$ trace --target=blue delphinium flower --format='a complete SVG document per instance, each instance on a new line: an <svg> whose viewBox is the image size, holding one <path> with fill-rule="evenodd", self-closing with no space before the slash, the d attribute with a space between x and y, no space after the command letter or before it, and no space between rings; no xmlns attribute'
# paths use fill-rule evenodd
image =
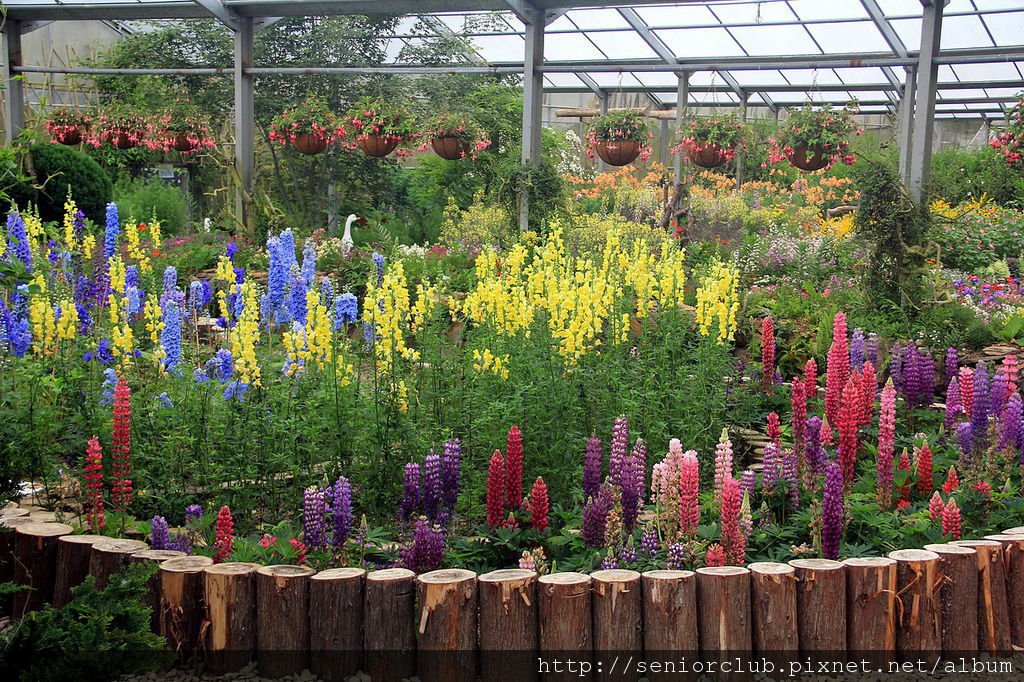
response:
<svg viewBox="0 0 1024 682"><path fill-rule="evenodd" d="M304 326L306 322L307 309L306 300L306 290L305 283L301 276L293 276L291 280L288 298L287 302L288 306L288 310L292 320Z"/></svg>
<svg viewBox="0 0 1024 682"><path fill-rule="evenodd" d="M126 286L139 286L139 271L137 265L131 265L126 268L125 275L125 282Z"/></svg>
<svg viewBox="0 0 1024 682"><path fill-rule="evenodd" d="M129 317L132 318L136 317L142 312L144 304L144 293L133 285L126 286L125 295L127 303L126 310Z"/></svg>
<svg viewBox="0 0 1024 682"><path fill-rule="evenodd" d="M377 272L377 282L379 287L383 281L386 259L385 256L379 253L375 252L371 256Z"/></svg>
<svg viewBox="0 0 1024 682"><path fill-rule="evenodd" d="M164 369L168 372L177 374L176 368L181 358L181 317L178 305L173 299L169 299L162 305L163 328L160 335L161 346L165 354L163 361Z"/></svg>
<svg viewBox="0 0 1024 682"><path fill-rule="evenodd" d="M327 305L334 300L334 286L333 282L330 278L325 276L320 279L320 292L321 300Z"/></svg>
<svg viewBox="0 0 1024 682"><path fill-rule="evenodd" d="M32 260L31 249L25 225L23 220L19 213L13 211L8 214L7 225L7 231L8 241L7 250L13 257L18 259L24 266L26 272L32 273Z"/></svg>
<svg viewBox="0 0 1024 682"><path fill-rule="evenodd" d="M249 384L236 380L229 383L224 390L223 396L225 400L237 399L241 403L244 399L244 395L249 388Z"/></svg>
<svg viewBox="0 0 1024 682"><path fill-rule="evenodd" d="M157 399L160 403L162 407L169 408L173 407L173 403L172 401L166 392L163 392L157 396Z"/></svg>
<svg viewBox="0 0 1024 682"><path fill-rule="evenodd" d="M163 275L161 301L165 300L173 295L177 286L177 269L173 266L167 266L164 271Z"/></svg>
<svg viewBox="0 0 1024 682"><path fill-rule="evenodd" d="M315 245L311 239L307 239L303 249L303 256L301 268L301 274L307 288L312 287L315 281L316 273L316 256Z"/></svg>
<svg viewBox="0 0 1024 682"><path fill-rule="evenodd" d="M204 369L200 368L196 368L193 372L193 381L198 384L202 384L210 382L210 377Z"/></svg>
<svg viewBox="0 0 1024 682"><path fill-rule="evenodd" d="M205 370L208 376L224 383L229 382L233 374L233 357L231 351L226 349L220 349L213 357L208 360L205 366Z"/></svg>
<svg viewBox="0 0 1024 682"><path fill-rule="evenodd" d="M279 237L281 246L281 253L286 271L287 273L291 273L292 268L298 265L296 253L295 239L293 231L289 229L282 232Z"/></svg>
<svg viewBox="0 0 1024 682"><path fill-rule="evenodd" d="M335 330L339 330L349 323L355 323L358 319L358 303L356 297L352 294L347 292L337 296L334 300L334 317L333 326Z"/></svg>
<svg viewBox="0 0 1024 682"><path fill-rule="evenodd" d="M204 291L203 282L199 280L192 280L189 285L189 290L188 303L191 310L196 311L203 310L208 302L204 302Z"/></svg>
<svg viewBox="0 0 1024 682"><path fill-rule="evenodd" d="M0 351L6 351L9 343L9 330L11 323L10 313L2 298L0 300Z"/></svg>
<svg viewBox="0 0 1024 682"><path fill-rule="evenodd" d="M272 326L277 322L277 314L283 305L287 289L289 273L280 238L271 236L267 243L269 261L268 270L268 286L263 309L265 325Z"/></svg>
<svg viewBox="0 0 1024 682"><path fill-rule="evenodd" d="M113 405L114 391L116 385L118 381L118 377L114 369L108 368L104 370L104 380L101 386L103 389L100 400L100 405Z"/></svg>
<svg viewBox="0 0 1024 682"><path fill-rule="evenodd" d="M232 262L235 255L239 249L238 245L233 241L227 242L225 254Z"/></svg>
<svg viewBox="0 0 1024 682"><path fill-rule="evenodd" d="M104 259L108 259L117 252L117 243L120 231L120 227L118 211L116 204L112 203L108 203L106 207L106 219L104 239Z"/></svg>

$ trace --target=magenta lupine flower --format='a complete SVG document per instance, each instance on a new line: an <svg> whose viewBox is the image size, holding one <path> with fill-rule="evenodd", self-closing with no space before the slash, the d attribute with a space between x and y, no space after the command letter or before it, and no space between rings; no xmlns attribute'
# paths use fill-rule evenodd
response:
<svg viewBox="0 0 1024 682"><path fill-rule="evenodd" d="M808 418L806 424L806 436L805 455L808 469L816 473L820 473L824 471L825 458L824 450L821 444L820 436L823 422L821 418L815 415Z"/></svg>
<svg viewBox="0 0 1024 682"><path fill-rule="evenodd" d="M696 451L690 450L683 454L680 467L680 497L679 528L681 535L692 535L696 533L699 523L699 464Z"/></svg>
<svg viewBox="0 0 1024 682"><path fill-rule="evenodd" d="M649 528L642 534L640 543L641 547L641 551L649 557L655 556L660 549L661 544L657 529Z"/></svg>
<svg viewBox="0 0 1024 682"><path fill-rule="evenodd" d="M584 455L583 482L583 496L584 502L596 496L600 488L602 479L602 462L603 456L601 439L594 437L588 439Z"/></svg>
<svg viewBox="0 0 1024 682"><path fill-rule="evenodd" d="M756 489L756 472L751 469L746 469L741 473L740 482L741 495L747 495L752 497Z"/></svg>
<svg viewBox="0 0 1024 682"><path fill-rule="evenodd" d="M168 523L163 516L154 516L151 520L151 533L150 542L152 549L161 550L169 549L171 542Z"/></svg>
<svg viewBox="0 0 1024 682"><path fill-rule="evenodd" d="M954 347L948 347L946 353L944 363L944 377L947 383L958 374L959 368L959 359L958 350Z"/></svg>
<svg viewBox="0 0 1024 682"><path fill-rule="evenodd" d="M949 435L952 434L956 423L963 410L960 396L961 394L957 376L954 375L949 381L945 401L944 428L945 434Z"/></svg>
<svg viewBox="0 0 1024 682"><path fill-rule="evenodd" d="M629 432L628 421L625 415L621 415L615 419L613 426L610 449L609 476L613 484L617 485L621 485L621 468L624 461L629 455Z"/></svg>
<svg viewBox="0 0 1024 682"><path fill-rule="evenodd" d="M643 439L637 439L631 454L623 463L620 486L624 526L627 532L632 530L635 525L644 498L646 471L646 446Z"/></svg>
<svg viewBox="0 0 1024 682"><path fill-rule="evenodd" d="M762 475L762 484L765 495L770 495L774 490L776 484L779 479L781 464L781 454L777 445L773 442L768 442L764 449Z"/></svg>
<svg viewBox="0 0 1024 682"><path fill-rule="evenodd" d="M668 560L667 565L669 570L683 570L686 566L687 558L687 554L685 546L679 542L668 546Z"/></svg>
<svg viewBox="0 0 1024 682"><path fill-rule="evenodd" d="M610 482L602 485L597 495L591 498L584 507L581 532L585 545L591 548L596 548L604 546L608 515L611 509L613 496Z"/></svg>
<svg viewBox="0 0 1024 682"><path fill-rule="evenodd" d="M425 518L421 517L416 521L413 532L412 544L403 550L401 562L404 567L417 573L423 573L439 569L442 566L445 540L444 530L440 526L432 524Z"/></svg>
<svg viewBox="0 0 1024 682"><path fill-rule="evenodd" d="M782 456L781 471L782 479L786 482L792 508L796 510L799 506L799 489L798 476L799 478L798 463L796 453L788 449L783 451Z"/></svg>
<svg viewBox="0 0 1024 682"><path fill-rule="evenodd" d="M878 494L883 506L887 506L891 500L892 493L895 439L895 416L896 390L891 380L886 383L882 391L880 403L879 436L876 465Z"/></svg>
<svg viewBox="0 0 1024 682"><path fill-rule="evenodd" d="M1022 418L1024 418L1024 409L1020 394L1014 392L1007 401L1000 416L999 441L998 446L1000 450L1016 454L1021 448L1024 431L1022 427Z"/></svg>
<svg viewBox="0 0 1024 682"><path fill-rule="evenodd" d="M332 546L337 547L342 546L348 539L352 525L352 511L351 488L350 483L346 477L340 476L331 489L331 508L333 527L331 541Z"/></svg>
<svg viewBox="0 0 1024 682"><path fill-rule="evenodd" d="M400 508L403 519L408 520L420 504L421 478L421 466L417 463L409 463L405 465L404 476L404 493Z"/></svg>
<svg viewBox="0 0 1024 682"><path fill-rule="evenodd" d="M325 547L327 543L325 518L326 512L326 505L324 491L316 486L311 486L303 492L303 538L306 546L319 549Z"/></svg>
<svg viewBox="0 0 1024 682"><path fill-rule="evenodd" d="M443 447L441 479L445 515L449 517L454 514L460 490L461 440L457 438L447 440Z"/></svg>
<svg viewBox="0 0 1024 682"><path fill-rule="evenodd" d="M984 451L988 446L988 422L991 409L991 397L989 377L986 364L979 361L974 371L972 397L971 431L973 448L979 452Z"/></svg>
<svg viewBox="0 0 1024 682"><path fill-rule="evenodd" d="M843 512L843 479L842 470L838 462L833 461L827 465L822 506L822 525L821 534L822 556L827 559L838 560L839 552L842 534Z"/></svg>
<svg viewBox="0 0 1024 682"><path fill-rule="evenodd" d="M424 513L431 522L437 523L440 519L442 496L441 488L442 466L441 458L431 450L424 459L422 489L422 501Z"/></svg>

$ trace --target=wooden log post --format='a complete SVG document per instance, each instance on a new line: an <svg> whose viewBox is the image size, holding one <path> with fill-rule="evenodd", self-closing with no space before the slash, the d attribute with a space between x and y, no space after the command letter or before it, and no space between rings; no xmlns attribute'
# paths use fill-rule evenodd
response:
<svg viewBox="0 0 1024 682"><path fill-rule="evenodd" d="M846 614L846 578L845 567L841 562L824 559L798 559L788 562L795 570L797 581L798 628L801 654L813 658L817 654L830 660L837 660L836 656L845 651L847 643Z"/></svg>
<svg viewBox="0 0 1024 682"><path fill-rule="evenodd" d="M418 676L422 682L471 682L476 679L477 607L477 577L474 572L462 569L447 569L424 573L417 578L418 598L417 626L418 638Z"/></svg>
<svg viewBox="0 0 1024 682"><path fill-rule="evenodd" d="M213 564L212 558L201 556L188 556L165 560L159 566L161 591L160 610L160 633L166 638L169 648L183 657L189 657L199 649L201 627L204 620L204 569Z"/></svg>
<svg viewBox="0 0 1024 682"><path fill-rule="evenodd" d="M707 662L723 662L739 656L748 656L752 649L751 598L751 582L749 569L725 565L725 567L706 567L697 569L697 596L701 657ZM728 676L715 674L716 678L723 679Z"/></svg>
<svg viewBox="0 0 1024 682"><path fill-rule="evenodd" d="M34 523L26 514L19 516L11 516L0 518L0 582L9 582L14 579L15 571L15 541L16 527Z"/></svg>
<svg viewBox="0 0 1024 682"><path fill-rule="evenodd" d="M256 574L257 652L260 674L265 677L276 678L302 672L308 665L310 642L308 612L310 578L316 571L304 566L276 565L261 567Z"/></svg>
<svg viewBox="0 0 1024 682"><path fill-rule="evenodd" d="M396 568L369 572L366 577L364 607L365 624L364 637L364 646L366 661L365 670L373 680L399 680L414 676L416 669L415 594L415 573L407 569Z"/></svg>
<svg viewBox="0 0 1024 682"><path fill-rule="evenodd" d="M642 661L643 649L642 617L643 599L640 573L634 570L600 570L592 573L592 605L594 648L596 657L606 663L598 669L597 680L636 680L639 676L636 672L636 667L622 671L612 670L611 663L617 655L624 664L631 656L634 661Z"/></svg>
<svg viewBox="0 0 1024 682"><path fill-rule="evenodd" d="M696 575L693 571L677 570L655 570L646 572L642 575L644 648L649 669L648 677L654 682L694 678L680 677L680 671L660 664L681 657L691 660L699 656L696 584Z"/></svg>
<svg viewBox="0 0 1024 682"><path fill-rule="evenodd" d="M50 523L28 523L15 527L15 563L14 580L17 584L29 587L31 590L15 593L13 601L12 612L15 617L20 617L30 611L38 610L46 603L52 602L54 592L58 539L73 532L73 527L64 524Z"/></svg>
<svg viewBox="0 0 1024 682"><path fill-rule="evenodd" d="M539 621L539 646L542 660L547 656L570 658L589 669L592 664L593 639L592 634L591 577L580 573L566 572L541 576L538 581ZM579 680L581 676L579 667L574 671L568 671L564 660L560 669L550 660L543 660L537 669L543 680Z"/></svg>
<svg viewBox="0 0 1024 682"><path fill-rule="evenodd" d="M114 575L127 565L131 555L150 548L145 542L136 540L114 539L105 539L92 545L90 557L89 572L94 578L97 589L105 589Z"/></svg>
<svg viewBox="0 0 1024 682"><path fill-rule="evenodd" d="M1019 647L1024 647L1024 535L1000 534L986 536L985 540L998 541L1003 547L1003 559L1011 632L1011 643Z"/></svg>
<svg viewBox="0 0 1024 682"><path fill-rule="evenodd" d="M11 518L16 518L29 516L30 511L26 509L18 507L11 507L0 510L0 521L2 521Z"/></svg>
<svg viewBox="0 0 1024 682"><path fill-rule="evenodd" d="M942 651L949 657L958 656L968 652L975 652L978 647L978 581L977 552L972 548L949 544L927 544L923 549L937 553L940 558L940 568L944 577L940 595L942 602Z"/></svg>
<svg viewBox="0 0 1024 682"><path fill-rule="evenodd" d="M249 664L254 658L256 642L256 598L255 575L260 566L254 563L229 562L204 567L204 598L206 609L205 637L206 651L206 666L212 673L221 674L237 671Z"/></svg>
<svg viewBox="0 0 1024 682"><path fill-rule="evenodd" d="M310 629L311 671L326 682L340 682L349 677L357 674L362 667L363 655L363 627L365 570L358 568L337 568L319 572L310 579L310 602L309 615Z"/></svg>
<svg viewBox="0 0 1024 682"><path fill-rule="evenodd" d="M1024 535L1024 525L1004 530L1002 534L1007 535Z"/></svg>
<svg viewBox="0 0 1024 682"><path fill-rule="evenodd" d="M897 594L900 604L896 627L896 641L897 655L903 660L934 660L942 649L942 605L940 591L942 584L940 556L936 553L920 549L906 549L890 552L889 557L897 562Z"/></svg>
<svg viewBox="0 0 1024 682"><path fill-rule="evenodd" d="M480 633L480 669L482 682L501 682L505 680L528 681L537 679L536 657L539 649L538 634L537 572L522 569L496 570L478 577Z"/></svg>
<svg viewBox="0 0 1024 682"><path fill-rule="evenodd" d="M850 558L843 562L846 567L847 599L847 648L850 660L868 660L878 668L887 669L888 663L893 660L896 648L896 561L890 558L876 557L872 558Z"/></svg>
<svg viewBox="0 0 1024 682"><path fill-rule="evenodd" d="M154 634L160 634L161 604L161 572L158 565L167 560L187 556L184 552L172 550L160 550L146 549L129 556L129 563L156 563L156 570L147 583L147 592L139 599L152 610L151 629Z"/></svg>
<svg viewBox="0 0 1024 682"><path fill-rule="evenodd" d="M950 544L973 548L976 552L978 576L978 650L993 654L1010 652L1011 646L1011 635L1004 566L1002 555L1002 545L998 542L990 540L975 540L971 541L956 541Z"/></svg>
<svg viewBox="0 0 1024 682"><path fill-rule="evenodd" d="M772 662L776 670L784 670L787 661L799 657L799 642L797 616L797 583L795 569L787 564L774 562L757 562L749 565L751 584L751 617L753 650Z"/></svg>
<svg viewBox="0 0 1024 682"><path fill-rule="evenodd" d="M38 523L59 523L57 514L55 512L43 510L35 510L30 512L29 517L34 521Z"/></svg>
<svg viewBox="0 0 1024 682"><path fill-rule="evenodd" d="M57 609L62 607L71 599L71 590L82 583L89 574L90 558L93 544L110 539L101 535L65 535L58 539L53 604Z"/></svg>

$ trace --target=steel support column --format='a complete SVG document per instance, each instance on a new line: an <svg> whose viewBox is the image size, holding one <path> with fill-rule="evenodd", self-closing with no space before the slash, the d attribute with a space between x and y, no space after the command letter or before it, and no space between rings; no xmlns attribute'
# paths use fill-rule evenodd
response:
<svg viewBox="0 0 1024 682"><path fill-rule="evenodd" d="M676 121L677 130L681 127L688 107L689 93L689 72L682 72L678 73L677 90ZM674 156L674 172L675 182L678 186L682 181L683 159L683 152L679 151Z"/></svg>
<svg viewBox="0 0 1024 682"><path fill-rule="evenodd" d="M911 134L912 143L910 151L909 174L910 181L908 188L911 197L916 201L921 201L930 178L938 68L937 58L940 50L942 19L945 0L921 0L925 2L922 22L921 46L919 56L913 130Z"/></svg>
<svg viewBox="0 0 1024 682"><path fill-rule="evenodd" d="M531 6L526 6L526 13L528 21L525 25L524 87L522 140L522 155L521 160L524 165L530 165L540 160L542 117L543 89L543 73L537 68L543 65L545 20L544 13ZM520 229L524 231L528 229L529 210L529 192L524 189L520 193L519 220Z"/></svg>
<svg viewBox="0 0 1024 682"><path fill-rule="evenodd" d="M737 188L741 188L744 181L745 171L745 150L743 146L739 146L735 155ZM749 95L745 94L741 99L739 111L739 121L744 124L747 122L747 111L749 99Z"/></svg>
<svg viewBox="0 0 1024 682"><path fill-rule="evenodd" d="M899 164L898 168L900 177L906 186L909 186L910 178L910 162L914 121L915 98L917 81L917 67L911 67L906 70L906 81L900 101L898 126Z"/></svg>
<svg viewBox="0 0 1024 682"><path fill-rule="evenodd" d="M608 113L610 93L604 92L599 101L600 112L603 116ZM598 157L598 172L604 172L608 170L607 165L604 160Z"/></svg>
<svg viewBox="0 0 1024 682"><path fill-rule="evenodd" d="M253 223L252 209L253 201L254 137L254 76L245 70L253 67L254 21L253 17L239 17L234 39L234 68L235 164L238 186L236 190L236 219L243 231L249 230Z"/></svg>
<svg viewBox="0 0 1024 682"><path fill-rule="evenodd" d="M5 141L10 144L23 130L25 121L24 102L24 89L22 79L14 70L22 64L22 23L17 21L6 21L3 30L4 62L3 71L4 87L5 91L4 95Z"/></svg>

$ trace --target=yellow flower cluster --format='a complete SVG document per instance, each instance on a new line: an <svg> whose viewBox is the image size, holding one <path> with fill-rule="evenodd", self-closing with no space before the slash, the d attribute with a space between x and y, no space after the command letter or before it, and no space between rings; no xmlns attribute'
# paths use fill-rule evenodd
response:
<svg viewBox="0 0 1024 682"><path fill-rule="evenodd" d="M73 200L69 191L68 196L64 205L63 227L64 231L64 239L66 247L70 252L76 250L81 246L76 238L74 226L74 220L78 209L76 204Z"/></svg>
<svg viewBox="0 0 1024 682"><path fill-rule="evenodd" d="M60 303L61 314L57 321L57 339L70 341L76 338L79 321L78 311L73 299L69 298L63 298Z"/></svg>
<svg viewBox="0 0 1024 682"><path fill-rule="evenodd" d="M112 295L124 296L126 288L127 269L119 254L115 254L108 259L108 268Z"/></svg>
<svg viewBox="0 0 1024 682"><path fill-rule="evenodd" d="M500 356L493 354L490 349L485 348L482 352L478 349L473 349L473 369L480 373L491 373L505 381L509 378L509 355L507 354Z"/></svg>
<svg viewBox="0 0 1024 682"><path fill-rule="evenodd" d="M436 287L432 285L425 286L421 282L417 287L417 294L416 301L411 308L410 323L410 331L415 334L424 328L436 310L438 302L438 292Z"/></svg>
<svg viewBox="0 0 1024 682"><path fill-rule="evenodd" d="M144 315L146 322L146 328L154 348L153 355L153 359L155 363L159 368L164 369L164 364L163 362L166 357L166 353L160 343L160 335L164 328L164 323L162 317L162 311L159 302L153 297L148 297L144 306Z"/></svg>
<svg viewBox="0 0 1024 682"><path fill-rule="evenodd" d="M414 361L419 360L419 353L407 346L404 335L405 331L410 325L411 312L409 291L402 261L398 261L390 265L386 270L381 285L377 286L376 273L371 274L367 289L363 313L364 321L373 326L376 334L374 353L378 370L385 375L391 375L399 359Z"/></svg>
<svg viewBox="0 0 1024 682"><path fill-rule="evenodd" d="M46 291L46 281L41 275L37 275L29 285L38 292L32 296L29 305L29 320L32 336L32 349L35 354L48 356L55 354L57 343L57 323L53 309Z"/></svg>
<svg viewBox="0 0 1024 682"><path fill-rule="evenodd" d="M739 270L731 264L716 263L697 289L697 307L696 318L702 335L709 336L715 331L719 344L734 340L739 304L738 290Z"/></svg>
<svg viewBox="0 0 1024 682"><path fill-rule="evenodd" d="M121 315L121 298L112 291L108 298L109 304L108 308L111 324L111 352L118 361L119 367L123 368L131 357L134 346L134 334L128 319L127 310Z"/></svg>
<svg viewBox="0 0 1024 682"><path fill-rule="evenodd" d="M261 372L256 356L256 346L259 340L260 333L259 324L259 298L256 284L247 280L241 287L241 293L243 304L242 311L234 327L231 328L229 336L236 370L240 382L254 386L261 386Z"/></svg>
<svg viewBox="0 0 1024 682"><path fill-rule="evenodd" d="M854 229L854 217L852 213L848 213L843 215L821 220L817 232L819 234L831 236L838 240L842 240L848 238L852 233Z"/></svg>
<svg viewBox="0 0 1024 682"><path fill-rule="evenodd" d="M30 240L37 240L44 236L44 231L42 222L36 210L27 210L21 212L27 234Z"/></svg>
<svg viewBox="0 0 1024 682"><path fill-rule="evenodd" d="M216 295L220 316L225 320L229 320L231 316L228 304L228 290L236 286L235 281L234 266L230 259L225 255L221 255L218 261L213 281L214 287L218 282L223 283L226 287L218 288Z"/></svg>
<svg viewBox="0 0 1024 682"><path fill-rule="evenodd" d="M320 292L314 288L306 293L307 317L305 326L296 324L293 329L284 333L284 341L286 356L284 373L288 376L295 376L304 368L312 366L319 370L323 370L330 358L333 340L332 329L332 322L329 312L322 302Z"/></svg>
<svg viewBox="0 0 1024 682"><path fill-rule="evenodd" d="M141 243L138 226L135 222L127 222L124 226L127 252L129 256L137 261L140 271L144 273L151 271L151 261Z"/></svg>

